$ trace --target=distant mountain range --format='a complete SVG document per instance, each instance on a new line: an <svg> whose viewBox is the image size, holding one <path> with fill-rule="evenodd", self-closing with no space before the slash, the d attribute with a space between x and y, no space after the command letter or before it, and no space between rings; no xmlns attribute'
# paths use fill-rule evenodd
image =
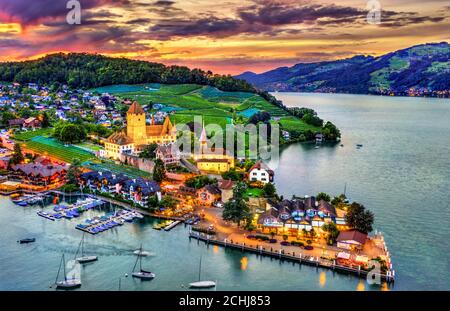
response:
<svg viewBox="0 0 450 311"><path fill-rule="evenodd" d="M450 45L446 42L419 45L393 52L377 57L361 55L342 60L311 63L300 63L290 67L281 67L259 74L251 72L245 72L235 77L245 80L258 88L269 91L317 92L332 93L371 94L422 96L429 96L450 97Z"/></svg>

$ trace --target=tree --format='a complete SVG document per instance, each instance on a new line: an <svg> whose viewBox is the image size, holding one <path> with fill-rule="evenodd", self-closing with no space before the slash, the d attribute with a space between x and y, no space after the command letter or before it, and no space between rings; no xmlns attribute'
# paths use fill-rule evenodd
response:
<svg viewBox="0 0 450 311"><path fill-rule="evenodd" d="M156 149L158 148L158 144L154 143L150 143L152 144L147 145L144 149L139 155L140 158L142 158L154 160L156 157Z"/></svg>
<svg viewBox="0 0 450 311"><path fill-rule="evenodd" d="M373 229L374 215L370 210L366 210L364 206L354 201L348 208L345 217L346 222L351 228L355 229L364 233L370 233Z"/></svg>
<svg viewBox="0 0 450 311"><path fill-rule="evenodd" d="M346 198L345 194L341 194L341 195L335 197L331 200L331 204L336 207L344 203L345 203Z"/></svg>
<svg viewBox="0 0 450 311"><path fill-rule="evenodd" d="M269 182L270 183L266 183L263 188L263 193L264 191L265 196L270 197L274 197L276 194L276 190L275 186L271 183Z"/></svg>
<svg viewBox="0 0 450 311"><path fill-rule="evenodd" d="M242 178L242 174L238 173L234 168L228 171L223 173L222 176L223 179L235 181L240 181L244 178Z"/></svg>
<svg viewBox="0 0 450 311"><path fill-rule="evenodd" d="M329 223L327 223L322 226L322 230L328 233L327 238L327 243L330 245L334 244L336 241L337 237L338 237L340 232L337 227L335 223L331 222Z"/></svg>
<svg viewBox="0 0 450 311"><path fill-rule="evenodd" d="M172 196L169 196L167 195L163 197L159 203L160 207L168 209L172 209L176 206L177 202Z"/></svg>
<svg viewBox="0 0 450 311"><path fill-rule="evenodd" d="M166 175L166 172L164 164L162 160L158 159L155 162L154 168L153 171L153 180L157 182L161 182L165 179Z"/></svg>
<svg viewBox="0 0 450 311"><path fill-rule="evenodd" d="M69 184L78 185L78 181L81 174L81 162L78 158L74 158L67 172L67 180Z"/></svg>
<svg viewBox="0 0 450 311"><path fill-rule="evenodd" d="M18 143L17 143L14 145L13 154L10 160L11 165L12 164L17 164L21 163L24 159L24 157L22 152L21 145Z"/></svg>
<svg viewBox="0 0 450 311"><path fill-rule="evenodd" d="M69 123L70 124L65 124L60 131L59 135L59 139L64 142L69 143L79 142L85 139L86 137L86 133L82 125L73 124Z"/></svg>
<svg viewBox="0 0 450 311"><path fill-rule="evenodd" d="M202 176L195 176L190 178L185 181L185 185L188 187L196 189L200 189L209 184L213 184L217 182L217 180L209 177L205 175L200 175Z"/></svg>
<svg viewBox="0 0 450 311"><path fill-rule="evenodd" d="M251 222L252 216L250 209L247 204L244 198L244 194L246 190L246 185L241 182L236 185L233 190L233 199L226 203L225 203L223 212L222 217L224 220L231 221L237 224L239 228L242 221L245 221L247 224Z"/></svg>
<svg viewBox="0 0 450 311"><path fill-rule="evenodd" d="M330 195L327 194L323 192L321 192L316 196L316 200L318 201L323 200L330 203L331 199Z"/></svg>
<svg viewBox="0 0 450 311"><path fill-rule="evenodd" d="M46 111L42 114L41 119L41 126L44 128L46 128L50 126L50 122L49 117L47 112Z"/></svg>

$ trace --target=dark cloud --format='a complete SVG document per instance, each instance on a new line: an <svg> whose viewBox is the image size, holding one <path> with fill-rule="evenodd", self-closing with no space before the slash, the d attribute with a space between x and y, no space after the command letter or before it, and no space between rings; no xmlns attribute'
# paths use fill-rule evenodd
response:
<svg viewBox="0 0 450 311"><path fill-rule="evenodd" d="M7 21L16 21L25 25L38 23L44 19L49 18L60 18L65 17L69 10L66 7L68 0L41 0L37 1L23 0L2 0L0 3L0 15L2 20ZM131 5L131 0L80 0L82 10L87 10L105 5L114 5L124 7Z"/></svg>

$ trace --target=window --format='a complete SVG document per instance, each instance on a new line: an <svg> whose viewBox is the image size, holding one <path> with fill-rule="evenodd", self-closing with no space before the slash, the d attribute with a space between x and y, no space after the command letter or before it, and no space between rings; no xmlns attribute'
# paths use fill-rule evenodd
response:
<svg viewBox="0 0 450 311"><path fill-rule="evenodd" d="M255 172L254 171L253 176L256 176L258 174Z"/></svg>

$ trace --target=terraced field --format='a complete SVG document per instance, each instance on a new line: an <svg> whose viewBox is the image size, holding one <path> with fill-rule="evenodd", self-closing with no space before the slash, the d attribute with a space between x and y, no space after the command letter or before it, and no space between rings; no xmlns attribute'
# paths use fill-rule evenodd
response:
<svg viewBox="0 0 450 311"><path fill-rule="evenodd" d="M290 117L284 110L268 102L258 95L252 93L242 92L225 92L210 86L204 86L189 84L171 85L155 84L131 85L123 85L97 88L93 90L102 93L107 92L122 98L126 98L137 101L143 105L150 103L165 105L161 111L176 111L171 116L171 120L177 124L192 122L195 116L202 116L205 124L218 124L223 127L232 122L233 116L238 115L249 119L252 115L261 111L267 111L274 117L278 117L283 118ZM303 126L308 126L298 119L297 123ZM290 122L290 127L295 126L294 122Z"/></svg>

